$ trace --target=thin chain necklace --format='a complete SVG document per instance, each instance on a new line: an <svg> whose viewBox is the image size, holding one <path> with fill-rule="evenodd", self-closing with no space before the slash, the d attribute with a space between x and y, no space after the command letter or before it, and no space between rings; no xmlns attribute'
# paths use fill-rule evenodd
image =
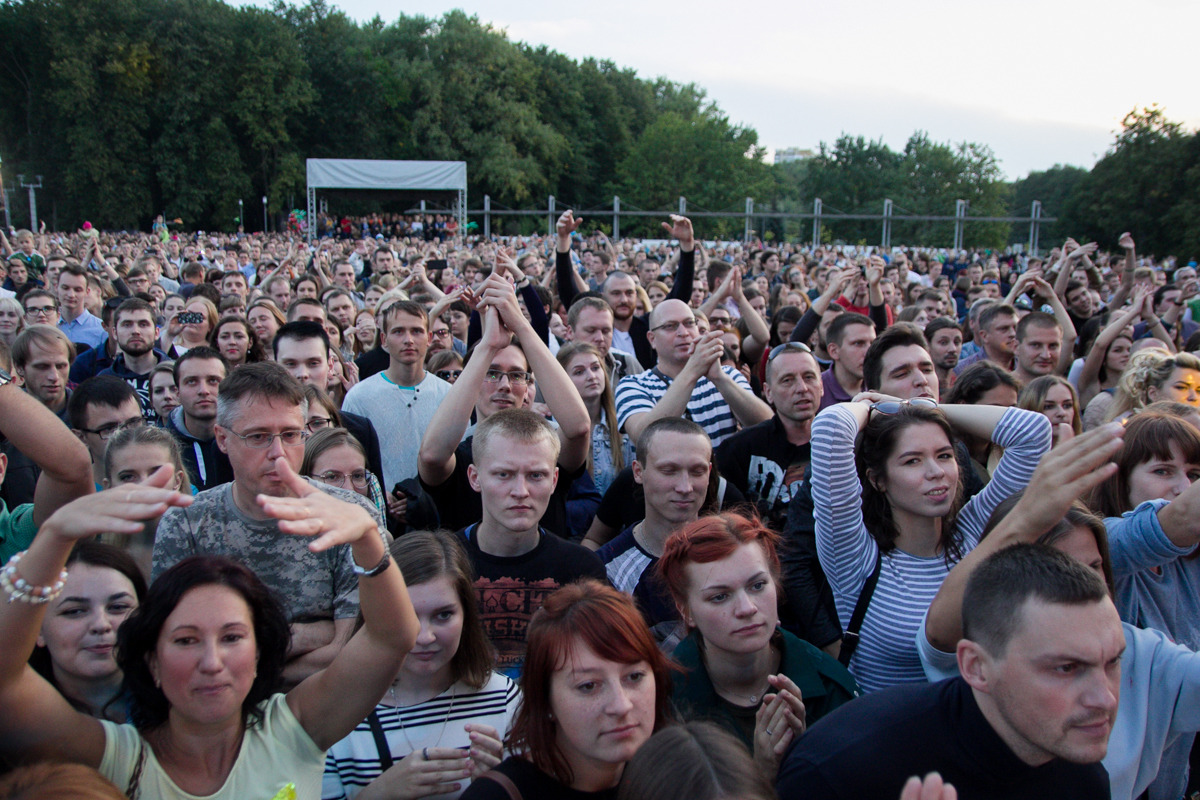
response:
<svg viewBox="0 0 1200 800"><path fill-rule="evenodd" d="M396 696L393 682L389 687L388 691L393 703L393 714L411 754L418 750L412 743L407 733L400 711L400 705ZM453 710L456 694L452 685L449 706L444 719L437 739L433 746L436 747L440 745Z"/></svg>

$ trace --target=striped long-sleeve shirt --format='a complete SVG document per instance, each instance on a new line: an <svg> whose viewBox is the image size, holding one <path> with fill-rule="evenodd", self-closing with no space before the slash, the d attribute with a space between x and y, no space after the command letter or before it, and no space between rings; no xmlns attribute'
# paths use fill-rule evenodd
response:
<svg viewBox="0 0 1200 800"><path fill-rule="evenodd" d="M812 430L812 488L818 556L831 585L841 625L846 628L864 585L873 568L879 548L863 522L860 485L855 466L854 449L858 426L849 408L834 405L815 417ZM894 549L882 558L880 576L860 630L860 642L849 667L863 690L869 692L901 683L926 681L915 646L915 631L953 564L943 556L919 557ZM1051 430L1048 419L1039 413L1012 408L1004 413L991 439L1005 451L989 484L959 510L957 532L963 554L976 547L988 517L1001 501L1026 486L1041 456L1050 448Z"/></svg>

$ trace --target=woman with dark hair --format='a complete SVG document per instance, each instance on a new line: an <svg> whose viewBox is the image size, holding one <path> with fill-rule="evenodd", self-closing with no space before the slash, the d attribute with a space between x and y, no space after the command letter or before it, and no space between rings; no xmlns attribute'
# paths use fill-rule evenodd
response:
<svg viewBox="0 0 1200 800"><path fill-rule="evenodd" d="M114 546L93 541L81 541L75 546L66 562L68 577L64 583L63 595L50 603L29 662L76 710L94 717L124 722L127 715L126 705L121 700L122 673L114 656L118 628L142 601L146 593L146 580L130 554Z"/></svg>
<svg viewBox="0 0 1200 800"><path fill-rule="evenodd" d="M1073 385L1066 379L1058 375L1051 374L1038 377L1025 386L1019 393L1017 407L1041 413L1049 419L1052 425L1053 437L1052 447L1059 445L1083 432L1078 399Z"/></svg>
<svg viewBox="0 0 1200 800"><path fill-rule="evenodd" d="M1021 387L1020 383L1009 371L990 361L984 360L971 365L958 376L954 384L942 398L943 403L954 405L986 405L1004 407L1017 407ZM988 439L964 433L961 437L971 456L971 464L981 483L987 484L999 458L999 452Z"/></svg>
<svg viewBox="0 0 1200 800"><path fill-rule="evenodd" d="M652 736L627 765L617 793L617 800L749 800L777 800L772 781L758 769L745 745L722 727L710 722L694 721L666 727Z"/></svg>
<svg viewBox="0 0 1200 800"><path fill-rule="evenodd" d="M171 567L153 584L144 602L119 629L117 655L130 701L132 724L118 725L79 713L26 664L48 603L60 596L70 573L63 569L75 541L108 532L136 533L143 519L159 515L169 506L187 506L192 498L163 488L171 477L169 467L158 470L146 484L125 486L86 496L58 509L43 525L28 551L13 558L0 573L0 587L11 601L0 605L0 709L0 732L6 756L19 759L56 758L96 767L132 799L206 796L217 799L286 797L313 800L319 796L325 750L352 730L387 687L413 643L418 624L398 569L393 565L374 520L366 510L338 500L301 480L280 458L277 468L290 496L257 498L264 513L279 520L282 533L313 537L309 546L315 553L346 544L360 572L359 597L365 623L329 665L286 694L277 693L291 637L287 619L268 589L245 567L224 557L192 556Z"/></svg>
<svg viewBox="0 0 1200 800"><path fill-rule="evenodd" d="M1025 486L1051 439L1050 423L1043 415L1019 409L980 405L939 405L925 397L905 401L867 392L852 402L830 406L813 420L812 481L818 554L829 580L842 627L857 634L857 649L851 642L848 666L864 690L875 691L895 684L924 681L914 636L925 610L953 565L977 544L984 523L1000 500ZM1004 453L989 484L963 505L962 482L954 452L955 429L1000 446ZM842 661L847 664L845 640Z"/></svg>
<svg viewBox="0 0 1200 800"><path fill-rule="evenodd" d="M597 491L602 495L625 466L633 462L633 446L628 437L617 429L615 403L611 375L600 352L594 345L581 341L569 343L560 348L556 357L572 381L588 409L592 427L592 440L587 459L587 469Z"/></svg>
<svg viewBox="0 0 1200 800"><path fill-rule="evenodd" d="M228 361L231 368L247 363L255 363L266 360L266 352L253 327L244 316L230 314L221 318L212 335L213 344Z"/></svg>
<svg viewBox="0 0 1200 800"><path fill-rule="evenodd" d="M493 670L495 656L480 619L470 559L454 535L444 531L413 531L394 541L390 551L405 578L421 628L413 650L406 658L397 676L369 716L346 738L332 747L327 757L322 795L325 800L388 798L457 797L466 782L499 764L502 756L501 737L509 730L521 696L513 680Z"/></svg>
<svg viewBox="0 0 1200 800"><path fill-rule="evenodd" d="M529 623L525 665L521 679L522 701L506 745L513 754L492 771L477 778L463 794L464 800L510 800L513 796L549 800L557 798L611 800L626 763L654 732L668 723L670 688L669 662L659 650L643 618L630 597L590 578L563 587L548 595Z"/></svg>
<svg viewBox="0 0 1200 800"><path fill-rule="evenodd" d="M752 750L757 767L768 780L773 780L784 752L814 722L859 694L857 684L844 667L826 653L778 627L778 607L781 566L777 552L778 535L757 521L728 511L691 522L668 537L657 568L689 632L672 654L686 673L676 684L673 701L686 717L708 719L721 725Z"/></svg>

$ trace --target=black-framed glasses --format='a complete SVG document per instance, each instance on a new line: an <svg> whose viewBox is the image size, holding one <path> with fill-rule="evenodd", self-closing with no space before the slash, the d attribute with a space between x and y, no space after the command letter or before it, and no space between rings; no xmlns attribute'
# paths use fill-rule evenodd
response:
<svg viewBox="0 0 1200 800"><path fill-rule="evenodd" d="M523 371L514 371L508 372L497 370L489 370L485 373L484 380L490 383L499 383L503 378L507 377L511 385L518 386L524 386L530 381L530 373Z"/></svg>
<svg viewBox="0 0 1200 800"><path fill-rule="evenodd" d="M367 488L369 481L368 473L364 470L360 470L349 473L344 473L331 470L313 476L318 480L325 484L333 486L344 487L347 480L347 478L356 489L363 489Z"/></svg>
<svg viewBox="0 0 1200 800"><path fill-rule="evenodd" d="M812 354L811 348L806 344L802 342L784 342L771 349L768 355L768 362L772 361L778 356L785 352L796 352L808 354Z"/></svg>
<svg viewBox="0 0 1200 800"><path fill-rule="evenodd" d="M120 430L145 424L145 418L139 415L122 421L110 423L95 429L82 428L84 432L96 435L102 440L106 441L111 438L114 434Z"/></svg>
<svg viewBox="0 0 1200 800"><path fill-rule="evenodd" d="M278 433L258 432L243 435L231 430L228 432L240 439L249 447L253 449L268 449L277 437L283 446L288 447L301 446L308 437L308 431L301 429L290 429Z"/></svg>
<svg viewBox="0 0 1200 800"><path fill-rule="evenodd" d="M445 381L450 382L460 377L463 371L462 369L447 369L436 371L435 376Z"/></svg>
<svg viewBox="0 0 1200 800"><path fill-rule="evenodd" d="M437 339L448 337L450 334L450 329L436 329L431 332L432 338Z"/></svg>
<svg viewBox="0 0 1200 800"><path fill-rule="evenodd" d="M689 330L694 331L698 329L698 320L693 317L687 319L667 322L650 329L652 331L663 331L668 334L673 334L678 331L681 326Z"/></svg>
<svg viewBox="0 0 1200 800"><path fill-rule="evenodd" d="M333 420L328 417L313 416L308 420L305 427L310 433L314 433L320 430L333 426Z"/></svg>
<svg viewBox="0 0 1200 800"><path fill-rule="evenodd" d="M26 307L25 311L26 316L51 316L57 312L56 306L51 305L47 306Z"/></svg>
<svg viewBox="0 0 1200 800"><path fill-rule="evenodd" d="M881 401L870 404L870 413L876 412L887 415L893 415L900 412L905 405L910 406L929 409L934 409L938 408L938 403L931 398L923 397L918 397L909 399L894 401Z"/></svg>

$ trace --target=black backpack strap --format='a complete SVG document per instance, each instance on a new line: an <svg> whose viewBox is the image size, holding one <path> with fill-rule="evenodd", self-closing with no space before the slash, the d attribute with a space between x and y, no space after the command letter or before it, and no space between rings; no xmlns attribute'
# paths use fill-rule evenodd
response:
<svg viewBox="0 0 1200 800"><path fill-rule="evenodd" d="M881 569L881 551L877 550L876 561L872 572L865 583L859 596L848 626L844 632L838 659L842 665L848 667L852 657L860 641L859 633L880 575Z"/></svg>
<svg viewBox="0 0 1200 800"><path fill-rule="evenodd" d="M373 709L367 717L367 721L369 725L378 751L381 768L381 772L385 772L393 766L393 759L390 753L390 749L377 712Z"/></svg>

